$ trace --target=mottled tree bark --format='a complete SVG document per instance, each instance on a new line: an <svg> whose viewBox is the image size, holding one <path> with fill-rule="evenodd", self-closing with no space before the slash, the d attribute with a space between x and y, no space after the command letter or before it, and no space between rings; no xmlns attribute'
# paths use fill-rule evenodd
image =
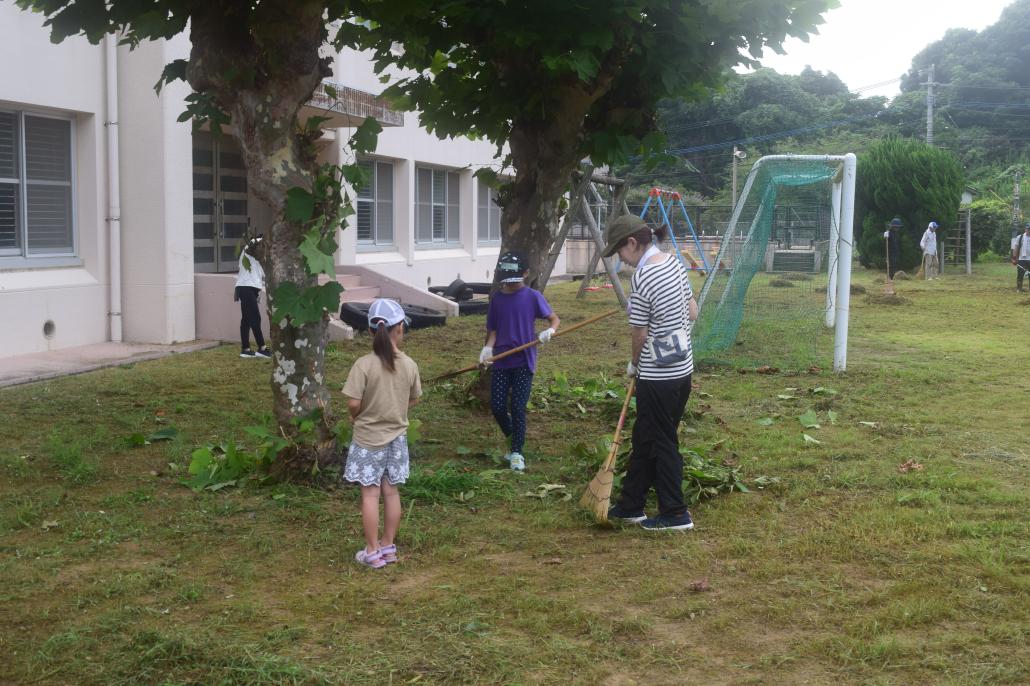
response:
<svg viewBox="0 0 1030 686"><path fill-rule="evenodd" d="M266 272L269 316L275 304L272 297L280 283L291 282L302 288L317 285L317 277L309 275L298 247L302 239L303 225L285 219L287 191L294 186L311 190L318 167L313 143L298 126L298 113L322 79L332 72L318 53L326 37L322 3L299 0L264 0L256 10L263 16L253 26L263 27L261 33L247 32L226 11L226 4L213 2L206 10L199 10L191 25L192 50L186 76L194 91L211 94L221 109L231 117L231 135L239 143L246 166L249 189L270 208L275 219L256 256ZM307 473L314 464L323 465L337 459L330 428L330 396L326 384L324 365L328 317L301 326L286 320L270 319L272 362L271 382L274 417L283 436L295 437L299 431L295 420L320 410L324 419L317 424L312 441L285 453L275 468L283 476Z"/></svg>

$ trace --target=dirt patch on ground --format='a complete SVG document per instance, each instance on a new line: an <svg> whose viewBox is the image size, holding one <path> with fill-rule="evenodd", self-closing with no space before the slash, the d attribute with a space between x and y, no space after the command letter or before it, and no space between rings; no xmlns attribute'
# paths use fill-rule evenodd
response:
<svg viewBox="0 0 1030 686"><path fill-rule="evenodd" d="M864 299L868 304L879 305L898 306L910 304L911 301L895 294L870 294Z"/></svg>
<svg viewBox="0 0 1030 686"><path fill-rule="evenodd" d="M791 281L782 277L770 281L770 286L777 288L791 288L795 285Z"/></svg>

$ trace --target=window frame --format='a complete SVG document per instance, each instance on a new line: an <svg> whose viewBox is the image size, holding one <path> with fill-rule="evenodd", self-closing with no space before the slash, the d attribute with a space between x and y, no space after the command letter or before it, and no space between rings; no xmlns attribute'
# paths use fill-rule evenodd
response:
<svg viewBox="0 0 1030 686"><path fill-rule="evenodd" d="M461 244L461 179L458 170L422 165L415 165L414 215L415 221L415 232L414 239L417 247L430 247L457 246ZM420 208L429 207L429 241L420 237ZM422 197L422 187L419 176L421 172L429 172L429 186L430 198L426 203ZM442 174L444 181L441 199L437 199L435 191L435 174ZM441 211L443 220L442 235L437 238L434 217L437 209ZM450 219L453 215L455 222L452 227ZM452 181L453 187L454 202L452 202Z"/></svg>
<svg viewBox="0 0 1030 686"><path fill-rule="evenodd" d="M501 244L501 229L500 222L503 209L496 201L497 193L496 189L480 181L478 185L477 204L477 244L482 245L492 246ZM482 215L486 211L486 237L483 236ZM491 236L491 231L494 227L494 219L496 219L496 238ZM482 193L486 191L486 206L482 202Z"/></svg>
<svg viewBox="0 0 1030 686"><path fill-rule="evenodd" d="M369 188L371 198L361 198L358 189L354 190L355 204L355 224L356 242L359 249L371 250L391 247L396 245L396 239L395 186L395 166L393 161L374 158L359 158L358 165L370 165L368 189ZM371 203L370 219L371 227L371 240L360 236L360 203ZM391 182L390 192L388 200L381 198L380 193L379 175L382 167L387 167ZM380 236L380 216L387 208L391 218L391 236L389 240L383 240Z"/></svg>
<svg viewBox="0 0 1030 686"><path fill-rule="evenodd" d="M5 177L0 180L5 183L16 183L18 210L15 215L18 246L14 248L0 248L0 266L51 266L70 262L69 258L77 258L79 253L79 238L77 210L77 159L76 120L74 116L29 110L23 110L0 107L0 112L15 115L17 178L11 179ZM70 238L70 250L58 252L31 252L29 246L28 198L29 188L32 184L36 185L69 187L68 217ZM25 117L56 120L67 123L69 135L68 142L68 159L69 171L67 184L57 181L37 180L29 182L27 164L27 138L25 134Z"/></svg>

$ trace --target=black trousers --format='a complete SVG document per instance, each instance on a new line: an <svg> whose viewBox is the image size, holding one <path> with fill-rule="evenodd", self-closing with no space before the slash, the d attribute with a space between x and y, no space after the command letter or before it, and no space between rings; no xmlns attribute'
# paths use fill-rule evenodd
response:
<svg viewBox="0 0 1030 686"><path fill-rule="evenodd" d="M253 287L242 286L235 289L240 303L241 309L240 337L242 349L249 348L250 331L253 331L255 341L259 349L264 347L265 343L261 329L261 317L258 303L260 294L260 289Z"/></svg>
<svg viewBox="0 0 1030 686"><path fill-rule="evenodd" d="M1017 289L1022 290L1024 277L1030 270L1030 260L1019 260L1016 267L1017 275Z"/></svg>
<svg viewBox="0 0 1030 686"><path fill-rule="evenodd" d="M626 475L622 482L619 504L624 510L636 510L644 507L649 490L653 487L657 495L659 511L661 515L679 515L686 510L682 490L683 460L679 451L678 430L691 390L691 376L680 379L659 381L642 379L636 382L636 419L632 433L633 447Z"/></svg>

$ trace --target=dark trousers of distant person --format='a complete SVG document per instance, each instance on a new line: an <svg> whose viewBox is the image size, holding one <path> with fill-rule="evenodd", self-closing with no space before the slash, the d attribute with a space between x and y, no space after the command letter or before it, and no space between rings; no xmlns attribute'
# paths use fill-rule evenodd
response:
<svg viewBox="0 0 1030 686"><path fill-rule="evenodd" d="M1030 270L1030 260L1020 260L1016 262L1017 280L1017 290L1022 291L1023 289L1023 284L1024 276L1028 274L1028 270ZM1030 278L1028 278L1028 283L1030 283Z"/></svg>
<svg viewBox="0 0 1030 686"><path fill-rule="evenodd" d="M678 430L691 390L691 375L681 379L665 380L638 379L636 386L636 418L632 433L632 449L618 504L623 511L632 512L643 509L650 489L654 487L658 503L659 513L664 516L677 516L687 511L682 491L683 459L679 451Z"/></svg>
<svg viewBox="0 0 1030 686"><path fill-rule="evenodd" d="M240 329L241 349L245 350L249 348L250 331L253 331L254 340L259 350L264 348L265 343L261 329L261 318L259 306L260 288L246 286L238 286L235 291L241 307L241 318Z"/></svg>

